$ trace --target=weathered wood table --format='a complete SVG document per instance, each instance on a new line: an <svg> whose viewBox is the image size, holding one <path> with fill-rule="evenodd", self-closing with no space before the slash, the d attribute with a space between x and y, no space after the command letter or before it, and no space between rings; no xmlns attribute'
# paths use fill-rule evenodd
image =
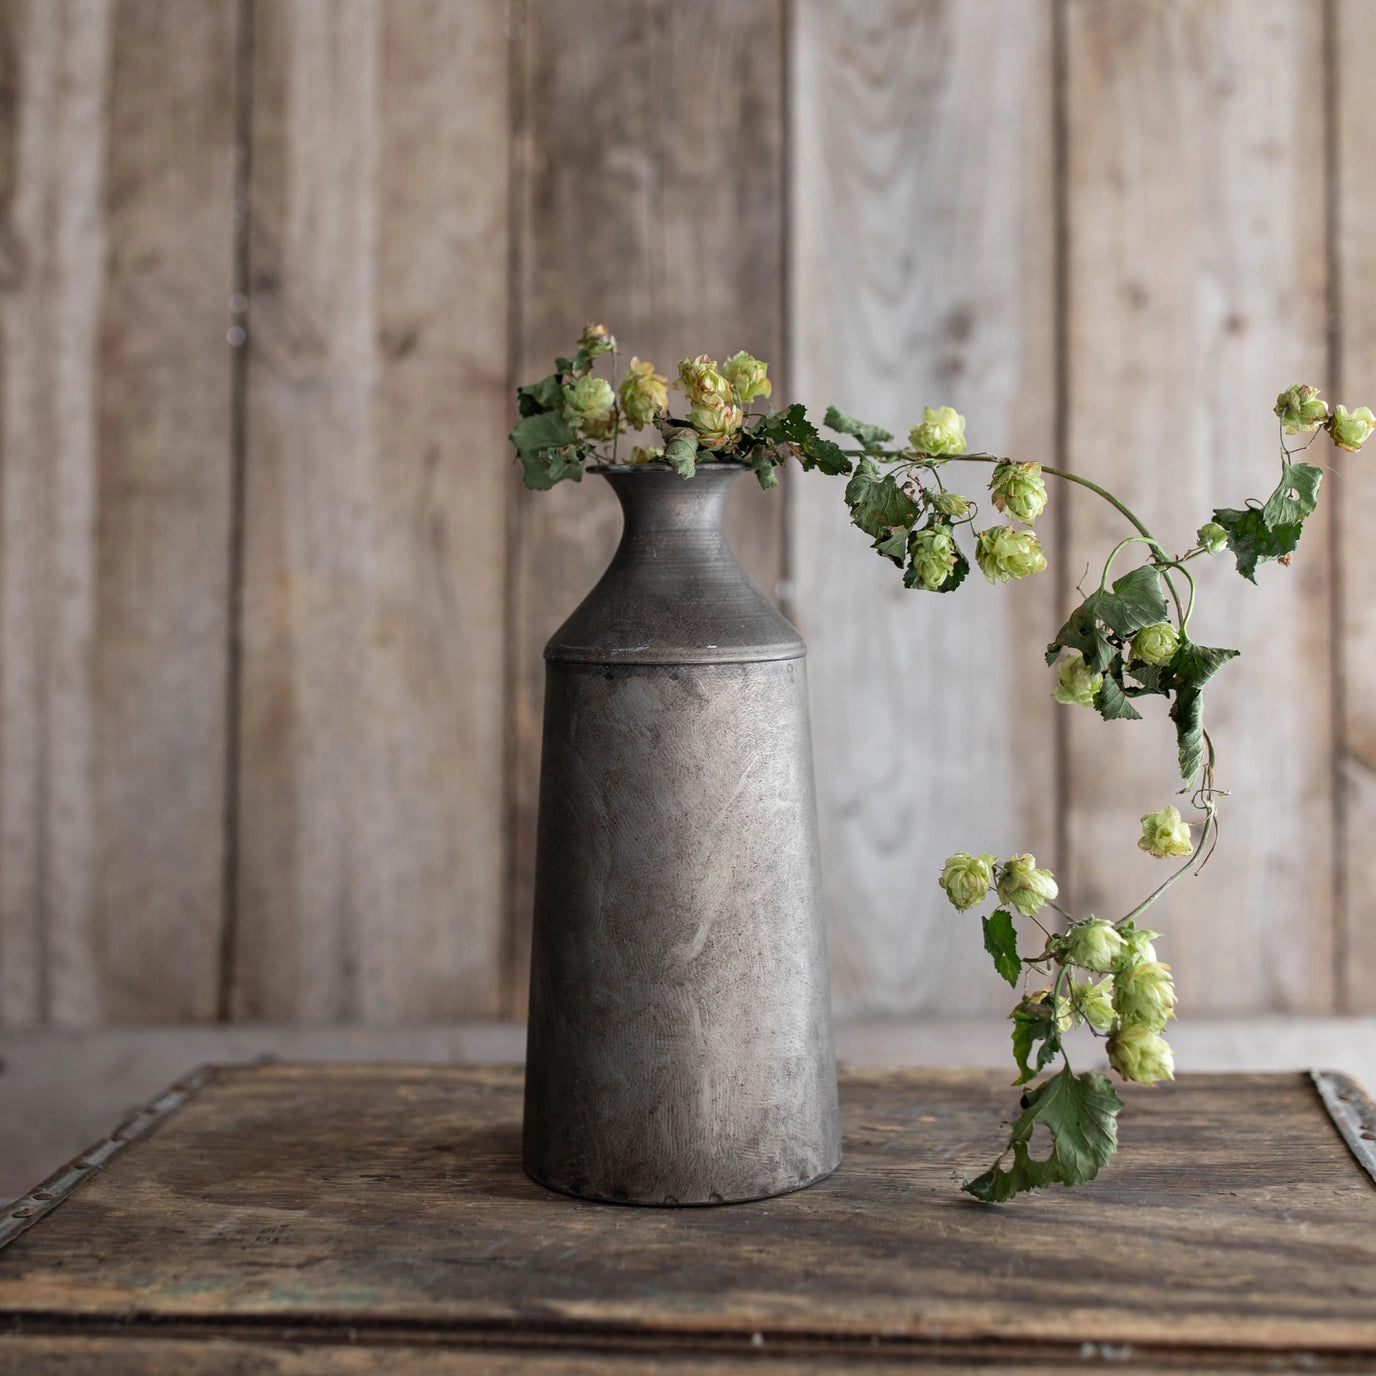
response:
<svg viewBox="0 0 1376 1376"><path fill-rule="evenodd" d="M1351 1081L1302 1075L1192 1076L1154 1091L1129 1092L1122 1153L1097 1183L988 1208L959 1194L960 1179L988 1165L1012 1102L1005 1076L962 1072L843 1072L846 1161L828 1182L787 1197L715 1209L633 1210L557 1197L526 1180L518 1161L522 1073L516 1069L259 1065L202 1072L0 1216L0 1372L292 1376L310 1373L791 1372L824 1370L960 1372L1301 1370L1376 1371L1376 1184L1369 1173L1376 1113Z"/></svg>

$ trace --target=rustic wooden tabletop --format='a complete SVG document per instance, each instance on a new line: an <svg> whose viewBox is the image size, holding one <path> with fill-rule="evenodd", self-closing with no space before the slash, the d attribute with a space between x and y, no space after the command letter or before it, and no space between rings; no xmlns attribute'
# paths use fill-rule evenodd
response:
<svg viewBox="0 0 1376 1376"><path fill-rule="evenodd" d="M1191 1076L1152 1091L1128 1089L1121 1154L1093 1185L983 1207L958 1189L996 1153L1011 1094L1004 1075L961 1071L844 1071L845 1162L831 1179L798 1194L725 1208L638 1210L590 1204L543 1191L520 1171L521 1070L505 1067L263 1065L212 1070L193 1077L0 1216L0 1372L257 1374L705 1371L1027 1372L1102 1367L1116 1372L1376 1369L1376 1183L1370 1175L1376 1112L1351 1081L1298 1074Z"/></svg>

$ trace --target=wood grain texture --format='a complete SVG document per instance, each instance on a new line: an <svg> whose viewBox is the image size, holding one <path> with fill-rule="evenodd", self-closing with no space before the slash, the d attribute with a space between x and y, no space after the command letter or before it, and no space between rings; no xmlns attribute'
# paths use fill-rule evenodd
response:
<svg viewBox="0 0 1376 1376"><path fill-rule="evenodd" d="M503 624L506 270L507 44L503 3L268 1L255 10L253 148L240 869L233 998L235 1016L377 1021L489 1013L497 1003L502 868L500 734Z"/></svg>
<svg viewBox="0 0 1376 1376"><path fill-rule="evenodd" d="M1053 237L1051 8L895 1L881 5L809 0L799 6L796 44L793 365L799 396L820 413L828 402L905 436L926 405L953 405L967 415L971 446L1053 461ZM955 916L935 883L945 857L955 850L1033 852L1053 864L1055 773L1050 692L1041 658L1052 616L1052 575L996 590L977 574L950 598L912 592L848 522L839 482L812 473L796 486L794 557L801 628L809 641L825 885L837 1011L992 1010L1006 1005L1008 992L989 971L975 921ZM985 492L989 469L953 465L944 475L952 488L982 499L980 529L1000 521Z"/></svg>
<svg viewBox="0 0 1376 1376"><path fill-rule="evenodd" d="M1324 143L1321 6L1302 0L1223 0L1122 6L1100 0L1070 0L1067 10L1069 293L1069 464L1126 499L1169 549L1185 549L1213 508L1268 495L1278 471L1275 394L1297 378L1322 381L1325 365ZM1200 561L1194 639L1243 651L1206 693L1206 720L1220 752L1219 786L1227 789L1220 849L1200 879L1183 883L1147 919L1168 934L1160 953L1173 964L1186 1011L1327 1010L1333 993L1331 780L1328 507L1321 504L1292 567L1264 566L1255 589L1236 576L1230 555ZM1164 877L1165 864L1134 851L1141 815L1180 800L1172 730L1155 698L1141 723L1106 723L1070 707L1070 907L1080 913L1120 916ZM1111 545L1131 531L1098 498L1077 492L1071 510L1069 563L1095 581ZM1141 560L1129 549L1114 569L1121 574Z"/></svg>
<svg viewBox="0 0 1376 1376"><path fill-rule="evenodd" d="M1376 552L1364 526L1376 492L1376 480L1366 456L1339 455L1328 478L1327 497L1335 514L1339 610L1334 670L1339 677L1338 784L1341 794L1339 946L1336 963L1338 1007L1355 1011L1376 1011L1376 850L1370 842L1376 823L1376 598ZM1376 325L1366 304L1376 298L1376 247L1371 228L1376 197L1376 110L1356 54L1376 39L1376 8L1356 0L1339 0L1333 8L1336 69L1330 71L1336 116L1333 208L1337 271L1338 376L1330 381L1349 410L1376 393Z"/></svg>
<svg viewBox="0 0 1376 1376"><path fill-rule="evenodd" d="M522 1076L517 1068L260 1066L222 1071L158 1131L129 1147L71 1198L0 1252L0 1328L30 1335L105 1336L117 1344L156 1337L401 1345L536 1346L575 1354L780 1355L1005 1366L1271 1369L1303 1351L1307 1369L1356 1369L1376 1356L1376 1191L1335 1132L1306 1076L1193 1076L1154 1090L1130 1088L1122 1152L1096 1183L991 1209L960 1195L958 1181L995 1149L1009 1094L1006 1077L975 1072L851 1071L841 1077L847 1159L830 1180L790 1196L725 1209L631 1210L588 1204L545 1192L521 1174L518 1152Z"/></svg>
<svg viewBox="0 0 1376 1376"><path fill-rule="evenodd" d="M232 273L234 0L173 8L140 0L4 5L5 95L0 335L4 354L0 484L0 1019L70 1023L199 1019L214 1014L220 928L231 375L224 338Z"/></svg>
<svg viewBox="0 0 1376 1376"><path fill-rule="evenodd" d="M710 0L687 8L662 0L534 0L525 7L517 128L518 313L514 357L518 382L547 375L556 354L568 353L586 321L605 321L623 345L622 364L636 353L672 378L679 358L704 352L719 360L742 348L770 362L776 399L788 397L783 368L783 161L784 7L782 0ZM592 587L611 556L621 524L615 500L599 478L541 493L524 492L514 468L508 475L514 505L509 700L512 875L507 997L513 1012L526 1006L545 642ZM728 537L746 570L766 594L776 598L782 569L783 495L740 482L728 509Z"/></svg>

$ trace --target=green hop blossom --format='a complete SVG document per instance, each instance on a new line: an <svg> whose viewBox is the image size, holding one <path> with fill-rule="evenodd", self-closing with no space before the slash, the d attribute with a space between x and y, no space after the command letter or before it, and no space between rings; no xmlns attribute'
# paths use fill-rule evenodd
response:
<svg viewBox="0 0 1376 1376"><path fill-rule="evenodd" d="M697 431L701 447L710 450L719 450L731 443L741 430L744 418L741 408L733 404L722 401L693 405L689 415L689 423Z"/></svg>
<svg viewBox="0 0 1376 1376"><path fill-rule="evenodd" d="M1003 460L995 466L990 488L994 504L1000 512L1004 512L1030 526L1046 507L1047 494L1040 463L1017 463L1010 460Z"/></svg>
<svg viewBox="0 0 1376 1376"><path fill-rule="evenodd" d="M1057 685L1054 691L1054 698L1059 703L1067 705L1079 705L1092 708L1097 694L1102 686L1104 676L1100 673L1092 673L1079 650L1069 650L1057 664Z"/></svg>
<svg viewBox="0 0 1376 1376"><path fill-rule="evenodd" d="M1109 1038L1107 1049L1110 1064L1124 1080L1147 1084L1174 1078L1174 1061L1170 1046L1159 1034L1140 1024L1131 1024L1121 1028Z"/></svg>
<svg viewBox="0 0 1376 1376"><path fill-rule="evenodd" d="M732 386L736 403L744 407L760 396L769 397L772 392L772 382L766 377L767 365L742 350L726 360L721 366L720 372Z"/></svg>
<svg viewBox="0 0 1376 1376"><path fill-rule="evenodd" d="M1350 413L1343 406L1337 405L1330 423L1330 435L1336 447L1351 452L1357 452L1376 426L1376 417L1368 407L1360 407Z"/></svg>
<svg viewBox="0 0 1376 1376"><path fill-rule="evenodd" d="M1137 1025L1159 1033L1173 1013L1176 996L1172 978L1167 965L1157 961L1142 961L1119 973L1114 981L1113 1006L1123 1025Z"/></svg>
<svg viewBox="0 0 1376 1376"><path fill-rule="evenodd" d="M911 564L926 591L937 591L942 587L957 561L957 551L954 539L947 528L940 524L914 532L909 541Z"/></svg>
<svg viewBox="0 0 1376 1376"><path fill-rule="evenodd" d="M1284 431L1290 434L1312 431L1329 417L1327 407L1315 387L1295 384L1278 395L1274 410L1281 420Z"/></svg>
<svg viewBox="0 0 1376 1376"><path fill-rule="evenodd" d="M1159 622L1141 629L1133 639L1128 662L1138 661L1157 666L1169 663L1179 647L1180 639L1175 627L1170 622Z"/></svg>
<svg viewBox="0 0 1376 1376"><path fill-rule="evenodd" d="M631 464L643 464L661 460L664 452L662 448L649 446L638 446L633 448L630 460Z"/></svg>
<svg viewBox="0 0 1376 1376"><path fill-rule="evenodd" d="M965 418L952 407L943 407L936 409L924 406L923 421L911 428L909 435L910 445L916 452L932 456L958 455L966 451L967 445L964 434Z"/></svg>
<svg viewBox="0 0 1376 1376"><path fill-rule="evenodd" d="M997 885L997 892L1002 902L1012 904L1025 916L1031 916L1059 894L1058 886L1050 870L1036 867L1035 857L1030 853L1008 859L1002 868Z"/></svg>
<svg viewBox="0 0 1376 1376"><path fill-rule="evenodd" d="M1156 962L1156 952L1152 942L1162 934L1158 931L1147 929L1136 929L1132 923L1127 923L1124 927L1119 929L1124 938L1127 948L1122 968L1128 968L1142 961Z"/></svg>
<svg viewBox="0 0 1376 1376"><path fill-rule="evenodd" d="M963 911L978 905L986 896L993 882L994 856L985 852L977 856L967 852L957 852L948 858L938 882L952 904L959 910Z"/></svg>
<svg viewBox="0 0 1376 1376"><path fill-rule="evenodd" d="M992 584L1004 583L1012 579L1019 579L1043 571L1047 565L1039 542L1032 532L1018 530L1010 526L997 526L979 533L976 548L976 560L987 581Z"/></svg>
<svg viewBox="0 0 1376 1376"><path fill-rule="evenodd" d="M668 381L666 377L655 372L654 365L633 357L625 377L620 386L619 394L622 410L631 426L639 428L649 425L657 413L666 410L668 402Z"/></svg>
<svg viewBox="0 0 1376 1376"><path fill-rule="evenodd" d="M1197 530L1196 538L1199 545L1209 553L1214 554L1222 552L1227 546L1227 531L1223 526L1210 520Z"/></svg>
<svg viewBox="0 0 1376 1376"><path fill-rule="evenodd" d="M1183 821L1177 808L1168 806L1157 812L1145 815L1141 819L1143 833L1137 842L1140 849L1157 858L1168 858L1189 856L1193 851L1189 824Z"/></svg>
<svg viewBox="0 0 1376 1376"><path fill-rule="evenodd" d="M570 424L580 428L585 435L594 439L609 439L616 431L619 419L615 412L615 395L610 384L603 379L588 374L563 387L565 418Z"/></svg>
<svg viewBox="0 0 1376 1376"><path fill-rule="evenodd" d="M1120 968L1127 950L1127 945L1122 935L1112 923L1092 917L1071 927L1061 940L1066 963L1076 967L1101 973L1110 973Z"/></svg>
<svg viewBox="0 0 1376 1376"><path fill-rule="evenodd" d="M1083 983L1072 981L1072 1004L1082 1019L1098 1031L1107 1031L1112 1025L1116 1017L1112 999L1114 981L1111 976L1095 984L1087 982Z"/></svg>
<svg viewBox="0 0 1376 1376"><path fill-rule="evenodd" d="M932 505L938 513L949 518L963 518L970 513L972 504L967 498L957 493L944 491L936 494L932 499Z"/></svg>
<svg viewBox="0 0 1376 1376"><path fill-rule="evenodd" d="M715 361L704 354L693 358L681 360L678 366L679 375L673 386L685 393L694 407L708 407L719 403L723 406L731 404L733 393L732 385L720 372Z"/></svg>
<svg viewBox="0 0 1376 1376"><path fill-rule="evenodd" d="M615 350L617 346L616 340L610 333L605 325L590 323L585 326L579 345L592 358Z"/></svg>

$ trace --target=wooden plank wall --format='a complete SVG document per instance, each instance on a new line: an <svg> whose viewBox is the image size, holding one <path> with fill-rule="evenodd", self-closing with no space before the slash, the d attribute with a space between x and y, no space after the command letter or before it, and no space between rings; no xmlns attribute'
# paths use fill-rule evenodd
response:
<svg viewBox="0 0 1376 1376"><path fill-rule="evenodd" d="M1295 377L1324 382L1350 405L1376 397L1371 231L1376 126L1359 61L1376 34L1367 0L704 0L81 0L0 0L0 1025L277 1019L374 1023L522 1012L544 639L594 580L616 537L616 506L597 483L526 495L505 459L510 391L598 317L667 372L684 352L749 350L771 360L777 391L905 429L927 403L959 405L977 443L1101 476L1183 543L1213 504L1264 490L1273 460L1268 400ZM1041 524L1056 571L1025 586L932 600L906 594L846 524L837 486L813 475L767 497L742 484L730 521L744 563L808 634L837 1010L851 1014L994 1010L1003 1003L971 929L940 900L934 870L954 847L1030 848L1060 868L1072 904L1111 911L1155 872L1132 851L1138 815L1169 800L1170 770L1132 763L1160 723L1116 728L1053 707L1039 650L1087 560L1118 532L1091 501L1060 498ZM1375 866L1366 839L1376 807L1376 700L1365 460L1348 459L1329 481L1348 506L1317 521L1293 569L1264 568L1260 593L1221 567L1206 574L1201 635L1245 649L1212 711L1233 801L1211 870L1163 916L1185 1002L1195 1012L1376 1008Z"/></svg>

